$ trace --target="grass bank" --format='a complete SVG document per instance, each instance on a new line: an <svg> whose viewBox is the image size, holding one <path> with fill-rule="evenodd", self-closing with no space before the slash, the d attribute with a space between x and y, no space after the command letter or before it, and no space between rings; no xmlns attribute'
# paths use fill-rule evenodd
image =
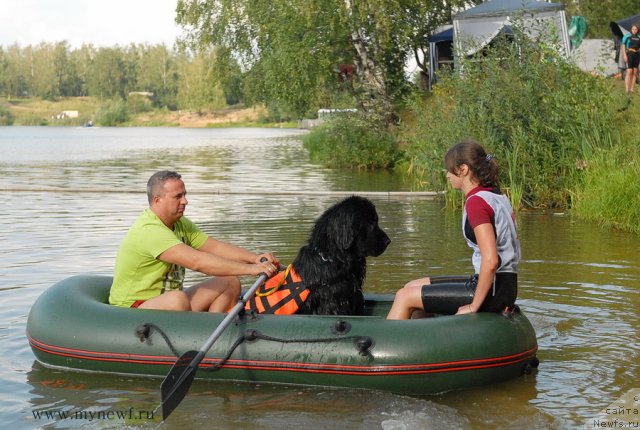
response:
<svg viewBox="0 0 640 430"><path fill-rule="evenodd" d="M31 126L82 126L92 121L94 125L111 126L152 127L151 126L204 128L208 127L262 127L295 128L298 123L290 122L275 122L270 120L266 109L259 107L249 107L237 106L210 112L172 111L166 109L140 108L140 103L133 104L121 101L103 101L90 97L75 97L51 101L34 98L10 99L0 99L0 125ZM68 117L58 118L63 111L77 111L79 116L72 118Z"/></svg>
<svg viewBox="0 0 640 430"><path fill-rule="evenodd" d="M93 118L100 105L98 100L88 97L76 97L72 98L67 98L56 101L51 101L34 98L6 99L0 99L0 107L12 117L11 124L3 124L5 125L28 126L45 126L49 125L72 126L78 126L83 125ZM78 111L78 118L55 118L65 111Z"/></svg>
<svg viewBox="0 0 640 430"><path fill-rule="evenodd" d="M640 153L638 149L640 142L640 91L624 102L617 114L614 126L619 132L619 138L610 149L594 151L589 155L577 172L578 182L572 193L571 207L573 212L581 218L608 228L615 228L640 234L640 198ZM616 82L615 86L620 97L623 98L624 88L622 82Z"/></svg>

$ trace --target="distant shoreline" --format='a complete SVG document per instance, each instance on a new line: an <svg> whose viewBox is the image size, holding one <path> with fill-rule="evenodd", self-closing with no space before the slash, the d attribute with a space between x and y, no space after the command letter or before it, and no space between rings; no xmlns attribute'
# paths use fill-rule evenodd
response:
<svg viewBox="0 0 640 430"><path fill-rule="evenodd" d="M4 98L0 99L0 125L25 126L84 126L91 123L95 126L102 126L94 120L95 113L101 102L90 97L76 97L52 101L33 98L25 98L8 100ZM297 128L297 122L273 122L268 120L268 111L262 107L252 107L236 106L212 112L174 111L162 109L139 113L131 114L129 120L116 126L121 127L151 127L156 126L194 128L225 127L254 127ZM2 122L2 111L10 113L11 123ZM57 118L64 112L70 112L78 116Z"/></svg>

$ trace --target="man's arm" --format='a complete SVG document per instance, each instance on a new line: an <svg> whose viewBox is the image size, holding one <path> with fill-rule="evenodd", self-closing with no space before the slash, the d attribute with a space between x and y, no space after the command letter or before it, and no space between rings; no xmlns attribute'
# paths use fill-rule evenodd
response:
<svg viewBox="0 0 640 430"><path fill-rule="evenodd" d="M271 253L267 253L257 254L232 244L209 237L207 240L198 250L210 253L227 259L248 263L258 263L266 259L266 261L273 264L276 268L280 266L278 259Z"/></svg>
<svg viewBox="0 0 640 430"><path fill-rule="evenodd" d="M232 245L225 246L224 242L209 238L206 243L197 250L185 244L179 244L172 247L163 252L157 257L162 261L172 264L176 264L194 271L197 271L212 276L225 276L258 275L264 272L271 275L276 267L270 262L258 263L253 261L259 257L257 255ZM230 254L222 256L218 252L224 252L228 250ZM209 251L215 249L215 254Z"/></svg>
<svg viewBox="0 0 640 430"><path fill-rule="evenodd" d="M240 262L249 263L253 263L258 262L258 255L243 248L209 237L205 243L197 249L199 250L213 255Z"/></svg>

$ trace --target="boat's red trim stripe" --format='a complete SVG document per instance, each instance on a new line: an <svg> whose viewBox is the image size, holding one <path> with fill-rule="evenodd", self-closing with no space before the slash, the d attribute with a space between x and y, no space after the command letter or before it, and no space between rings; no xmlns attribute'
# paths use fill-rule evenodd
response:
<svg viewBox="0 0 640 430"><path fill-rule="evenodd" d="M405 375L483 369L511 365L526 361L534 356L537 346L526 351L504 356L452 361L448 362L369 366L365 365L346 365L318 363L248 360L228 359L222 367L230 369L247 369L254 370L287 371L352 375ZM97 361L152 365L173 365L176 360L175 356L146 355L82 350L50 345L36 340L29 336L29 341L32 347L49 354L65 357ZM205 369L220 364L220 359L204 358L199 366Z"/></svg>
<svg viewBox="0 0 640 430"><path fill-rule="evenodd" d="M271 370L298 371L312 373L333 373L357 375L365 373L369 375L387 375L418 374L470 370L506 366L525 361L533 357L537 350L537 346L529 350L516 354L491 358L463 360L448 362L400 365L365 366L357 365L344 365L309 363L287 362L274 362L250 360L236 360L230 359L226 361L223 367L239 369L248 368L254 370ZM206 368L216 365L221 360L205 358L200 366Z"/></svg>
<svg viewBox="0 0 640 430"><path fill-rule="evenodd" d="M384 370L391 367L398 370L409 369L415 369L419 367L424 367L445 366L449 367L456 366L471 366L475 364L485 364L493 362L520 361L529 357L538 349L535 347L530 350L511 355L478 359L472 359L444 362L437 363L415 364L384 366ZM230 359L226 362L225 367L229 364L233 364L236 362L244 364L268 366L295 365L300 364L296 362L292 362L253 360L238 360ZM204 366L217 364L220 360L208 358L204 358L202 362ZM359 365L340 365L340 367L347 368L351 367L355 369L363 368ZM375 369L375 367L368 366L369 369Z"/></svg>
<svg viewBox="0 0 640 430"><path fill-rule="evenodd" d="M102 361L107 361L129 363L153 364L168 365L173 365L176 360L175 356L146 355L95 351L84 350L68 348L59 346L46 344L28 336L29 342L32 347L49 354L74 358Z"/></svg>

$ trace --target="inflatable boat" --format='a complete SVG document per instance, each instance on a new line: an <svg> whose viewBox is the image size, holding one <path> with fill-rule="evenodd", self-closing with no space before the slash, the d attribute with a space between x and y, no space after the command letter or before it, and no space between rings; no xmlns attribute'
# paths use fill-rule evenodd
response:
<svg viewBox="0 0 640 430"><path fill-rule="evenodd" d="M538 362L536 357L537 343L534 329L523 313L516 309L507 314L482 313L459 316L440 316L402 321L391 321L384 319L394 298L390 295L367 295L366 314L362 316L259 315L242 312L226 329L209 350L198 367L197 379L206 379L372 389L415 395L431 394L504 381L529 372ZM47 289L31 307L27 324L27 337L37 360L47 367L163 377L167 374L178 357L186 351L199 349L227 314L128 309L108 305L107 300L112 277L82 274L62 281Z"/></svg>

